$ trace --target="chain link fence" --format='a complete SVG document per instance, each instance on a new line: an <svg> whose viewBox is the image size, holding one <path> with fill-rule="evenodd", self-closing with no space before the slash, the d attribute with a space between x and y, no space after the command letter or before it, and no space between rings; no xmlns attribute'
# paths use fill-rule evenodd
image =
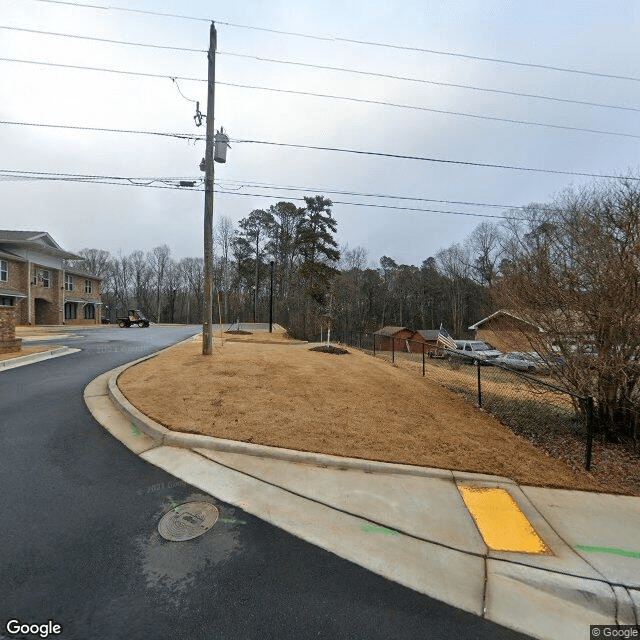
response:
<svg viewBox="0 0 640 640"><path fill-rule="evenodd" d="M385 359L400 367L413 371L462 396L493 415L514 432L556 455L562 455L568 443L572 446L577 442L582 443L585 469L590 470L593 444L593 397L576 394L554 384L551 367L529 364L530 371L518 371L503 365L490 364L471 355L443 348L433 343L383 336L368 332L347 331L338 337L342 343L362 350L375 357Z"/></svg>

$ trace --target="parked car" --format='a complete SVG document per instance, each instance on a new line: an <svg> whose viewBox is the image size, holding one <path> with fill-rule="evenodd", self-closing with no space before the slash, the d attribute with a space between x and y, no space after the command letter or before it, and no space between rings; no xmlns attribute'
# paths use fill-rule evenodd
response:
<svg viewBox="0 0 640 640"><path fill-rule="evenodd" d="M537 352L510 352L500 356L495 359L495 364L504 366L504 367L518 371L524 371L534 373L541 373L546 374L550 373L550 366Z"/></svg>
<svg viewBox="0 0 640 640"><path fill-rule="evenodd" d="M467 340L456 340L455 343L458 351L466 355L474 358L474 360L483 364L489 364L501 355L500 351L492 348L492 347L483 341Z"/></svg>

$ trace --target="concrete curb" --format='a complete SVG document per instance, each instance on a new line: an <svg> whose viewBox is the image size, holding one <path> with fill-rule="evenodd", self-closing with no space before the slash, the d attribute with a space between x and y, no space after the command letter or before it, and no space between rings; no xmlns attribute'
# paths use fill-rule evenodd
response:
<svg viewBox="0 0 640 640"><path fill-rule="evenodd" d="M497 476L460 472L441 469L389 463L300 451L223 439L202 435L175 432L154 421L131 404L117 387L117 379L130 365L126 365L113 372L108 381L109 396L126 418L160 445L193 449L197 448L248 455L285 461L309 464L340 469L353 469L373 473L397 474L424 477L443 478L460 480L473 479L488 483L515 484L513 480Z"/></svg>
<svg viewBox="0 0 640 640"><path fill-rule="evenodd" d="M82 349L63 346L53 349L36 353L0 361L0 372L38 362L78 352Z"/></svg>
<svg viewBox="0 0 640 640"><path fill-rule="evenodd" d="M516 485L514 481L508 478L498 476L408 465L337 456L327 454L306 452L224 439L204 435L175 432L154 421L131 404L117 386L117 378L127 369L153 357L168 349L163 350L131 362L114 369L109 377L108 386L109 396L126 418L130 422L160 445L179 447L192 449L196 448L263 457L290 462L295 462L339 469L352 469L370 472L462 480L478 480L483 482ZM182 342L189 342L192 338Z"/></svg>
<svg viewBox="0 0 640 640"><path fill-rule="evenodd" d="M582 638L589 624L638 624L638 614L635 610L636 591L609 581L597 571L592 577L580 576L555 568L529 565L516 558L498 557L492 552L477 554L450 547L448 552L438 543L423 539L425 553L432 558L451 553L460 558L457 562L482 562L484 566L484 587L480 602L470 603L465 587L469 577L451 567L450 587L460 579L459 589L445 593L429 592L413 583L406 583L401 571L397 576L384 563L381 567L355 550L312 536L311 542L374 571L434 597L513 629L541 638ZM183 449L192 456L198 454L198 449L219 452L247 455L293 463L301 463L337 469L438 479L452 482L467 481L510 486L528 502L529 512L535 511L540 520L544 518L515 482L503 477L373 461L306 452L233 441L195 434L177 433L157 423L134 407L116 386L120 374L131 367L173 347L173 346L126 364L102 375L106 382L105 394L129 423L137 428L150 439L147 448L139 454L146 460L198 486L188 470L191 463L182 468L181 464L169 461ZM275 517L273 502L265 511L250 509L254 514L306 540L304 530ZM574 553L574 549L558 536L558 544L564 545ZM221 499L234 503L233 496L219 495ZM417 540L407 537L408 550ZM308 507L313 511L318 503L312 500ZM454 560L450 559L442 564L442 570ZM291 492L285 487L280 487L280 491Z"/></svg>

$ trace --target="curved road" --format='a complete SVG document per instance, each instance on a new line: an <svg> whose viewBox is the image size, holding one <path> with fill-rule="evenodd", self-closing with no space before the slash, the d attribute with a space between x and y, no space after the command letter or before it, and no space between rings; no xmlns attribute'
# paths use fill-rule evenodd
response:
<svg viewBox="0 0 640 640"><path fill-rule="evenodd" d="M167 542L157 534L158 521L172 506L191 499L212 499L135 456L94 421L84 404L82 390L96 375L197 333L198 327L177 327L72 329L78 336L57 343L81 348L80 352L0 373L0 478L2 514L0 568L0 638L37 638L41 635L10 635L5 623L14 618L23 624L61 624L62 633L48 637L78 640L199 639L325 638L330 639L515 639L523 636L397 585L288 534L213 497L222 518L207 534L188 542Z"/></svg>

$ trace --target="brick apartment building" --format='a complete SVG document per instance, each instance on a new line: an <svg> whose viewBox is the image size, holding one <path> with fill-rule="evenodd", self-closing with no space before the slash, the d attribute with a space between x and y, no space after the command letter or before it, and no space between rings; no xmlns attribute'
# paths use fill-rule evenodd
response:
<svg viewBox="0 0 640 640"><path fill-rule="evenodd" d="M73 268L65 268L63 260L80 260L81 256L63 250L47 232L7 231L0 230L0 307L14 307L15 323L19 325L54 325L59 324L76 325L101 324L101 278Z"/></svg>

